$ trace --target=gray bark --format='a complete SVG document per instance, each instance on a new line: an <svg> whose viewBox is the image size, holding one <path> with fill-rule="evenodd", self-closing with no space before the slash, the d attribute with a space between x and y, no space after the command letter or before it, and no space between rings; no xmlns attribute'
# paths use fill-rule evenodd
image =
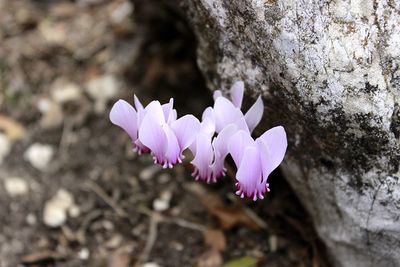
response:
<svg viewBox="0 0 400 267"><path fill-rule="evenodd" d="M288 133L289 151L282 167L286 177L312 216L318 233L327 246L334 265L346 267L385 266L400 266L400 183L399 179L400 95L400 0L353 0L349 1L285 0L195 0L181 2L198 38L198 63L211 89L228 88L233 81L241 79L245 82L248 94L254 96L260 93L264 96L266 107L264 126L284 125Z"/></svg>

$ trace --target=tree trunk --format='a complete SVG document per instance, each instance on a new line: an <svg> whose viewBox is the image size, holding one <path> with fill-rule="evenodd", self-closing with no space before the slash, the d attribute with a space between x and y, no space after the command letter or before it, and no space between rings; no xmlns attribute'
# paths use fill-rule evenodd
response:
<svg viewBox="0 0 400 267"><path fill-rule="evenodd" d="M211 89L226 88L234 81L239 79L245 82L248 95L263 94L266 105L264 130L271 126L282 125L286 128L289 140L289 151L282 168L288 180L312 216L318 233L327 246L334 265L347 267L384 266L400 266L400 187L399 174L400 98L400 1L345 0L330 1L302 0L193 0L180 2L198 38L198 63Z"/></svg>

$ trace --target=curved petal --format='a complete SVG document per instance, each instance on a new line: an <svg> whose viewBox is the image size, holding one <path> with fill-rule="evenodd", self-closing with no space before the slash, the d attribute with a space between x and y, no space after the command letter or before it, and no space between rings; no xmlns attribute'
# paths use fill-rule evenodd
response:
<svg viewBox="0 0 400 267"><path fill-rule="evenodd" d="M212 135L210 136L214 135L215 131L215 117L213 108L209 107L207 107L204 111L202 115L202 121L200 127L200 131Z"/></svg>
<svg viewBox="0 0 400 267"><path fill-rule="evenodd" d="M262 180L262 173L259 152L256 146L248 146L245 150L242 160L237 172L236 177L238 182L236 185L239 190L235 193L243 198L244 196L252 198L255 200L261 195L262 195L266 192L262 188L266 188L265 184Z"/></svg>
<svg viewBox="0 0 400 267"><path fill-rule="evenodd" d="M261 136L257 140L258 145L261 152L261 159L263 171L265 180L271 172L280 165L284 158L286 152L287 146L287 138L285 130L282 126L277 126L267 131Z"/></svg>
<svg viewBox="0 0 400 267"><path fill-rule="evenodd" d="M137 119L137 113L133 107L127 102L124 100L118 100L113 106L110 112L109 117L111 122L125 130L133 141L137 139L138 132Z"/></svg>
<svg viewBox="0 0 400 267"><path fill-rule="evenodd" d="M164 162L162 164L165 169L167 167L172 168L176 163L180 163L182 159L182 150L181 150L177 139L174 133L167 124L163 124L163 128L167 138L167 148L165 154Z"/></svg>
<svg viewBox="0 0 400 267"><path fill-rule="evenodd" d="M191 163L195 166L195 170L192 175L198 180L202 180L207 182L211 182L211 171L210 166L212 162L213 158L213 152L211 144L211 138L209 135L200 132L197 136L196 141L196 151L195 156Z"/></svg>
<svg viewBox="0 0 400 267"><path fill-rule="evenodd" d="M242 158L244 154L246 147L250 146L254 146L254 140L253 140L248 132L241 130L240 130L230 138L228 146L228 150L232 157L238 169L241 164Z"/></svg>
<svg viewBox="0 0 400 267"><path fill-rule="evenodd" d="M167 137L162 126L156 119L154 115L148 113L143 119L139 129L139 139L142 144L151 150L155 158L156 163L164 164L165 153L167 149L168 142Z"/></svg>
<svg viewBox="0 0 400 267"><path fill-rule="evenodd" d="M259 96L256 101L252 106L247 112L245 115L245 119L247 124L250 131L251 133L257 125L258 125L262 118L264 109L264 105L261 97Z"/></svg>
<svg viewBox="0 0 400 267"><path fill-rule="evenodd" d="M163 107L161 105L159 101L152 101L146 106L145 111L146 114L143 116L151 115L155 121L156 120L158 123L162 124L166 123L166 121L164 115ZM144 118L143 119L144 121Z"/></svg>
<svg viewBox="0 0 400 267"><path fill-rule="evenodd" d="M214 152L214 159L213 163L211 167L212 171L212 176L214 183L219 178L226 175L226 170L224 166L224 162L226 157L228 153L228 147L230 138L235 134L237 130L237 125L231 124L226 127L219 133L217 137L215 137L212 143L213 148Z"/></svg>
<svg viewBox="0 0 400 267"><path fill-rule="evenodd" d="M165 121L169 123L174 120L176 120L176 110L173 109L174 98L170 98L170 101L167 103L162 105L163 114L164 114Z"/></svg>
<svg viewBox="0 0 400 267"><path fill-rule="evenodd" d="M199 120L192 115L186 115L176 120L171 123L171 128L175 134L179 143L179 144L181 151L182 151L191 145L195 139L198 132L200 128L200 124Z"/></svg>
<svg viewBox="0 0 400 267"><path fill-rule="evenodd" d="M144 108L142 104L136 95L134 95L134 104L137 111L145 109Z"/></svg>
<svg viewBox="0 0 400 267"><path fill-rule="evenodd" d="M229 100L224 97L220 97L216 99L214 106L214 113L216 124L216 132L218 133L226 126L231 123L233 123L238 120L243 116L242 112L232 104Z"/></svg>
<svg viewBox="0 0 400 267"><path fill-rule="evenodd" d="M224 128L218 135L214 140L213 143L214 151L218 151L219 155L225 158L228 153L228 148L229 142L233 135L238 131L238 127L234 124L230 124Z"/></svg>
<svg viewBox="0 0 400 267"><path fill-rule="evenodd" d="M243 97L244 91L244 82L242 81L238 81L234 83L231 88L230 91L232 102L236 107L240 109L242 104Z"/></svg>

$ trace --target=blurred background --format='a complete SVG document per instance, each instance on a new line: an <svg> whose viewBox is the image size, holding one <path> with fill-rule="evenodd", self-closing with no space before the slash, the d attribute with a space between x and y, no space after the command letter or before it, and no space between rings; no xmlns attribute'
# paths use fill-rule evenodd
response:
<svg viewBox="0 0 400 267"><path fill-rule="evenodd" d="M324 260L324 249L317 239L307 215L278 170L270 178L272 191L265 200L256 202L241 200L234 195L233 176L228 176L216 185L205 185L192 181L189 161L170 170L165 170L153 165L150 156L139 157L132 152L128 136L109 122L108 115L111 105L120 97L132 103L134 93L146 104L155 98L165 103L172 96L179 114L192 113L199 116L204 108L212 104L211 92L205 87L202 76L196 65L196 40L179 7L179 1L101 0L12 0L0 0L0 266L105 266L114 267L137 266L223 266L227 267L254 266L327 266Z"/></svg>

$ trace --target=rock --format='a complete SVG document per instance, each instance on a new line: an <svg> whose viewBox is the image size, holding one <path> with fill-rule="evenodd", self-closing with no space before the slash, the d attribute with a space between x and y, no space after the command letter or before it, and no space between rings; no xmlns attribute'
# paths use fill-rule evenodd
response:
<svg viewBox="0 0 400 267"><path fill-rule="evenodd" d="M78 253L78 255L79 259L84 260L90 259L89 258L90 254L90 252L88 248L82 248Z"/></svg>
<svg viewBox="0 0 400 267"><path fill-rule="evenodd" d="M289 149L282 167L285 176L311 215L318 234L327 246L328 256L334 266L349 267L378 266L400 266L400 225L398 221L400 210L400 138L400 30L399 1L314 1L274 0L268 1L212 0L179 1L198 39L198 63L211 89L228 88L235 80L244 80L248 96L263 95L266 106L263 129L282 124L288 133Z"/></svg>
<svg viewBox="0 0 400 267"><path fill-rule="evenodd" d="M103 76L97 77L90 80L86 85L86 89L88 93L95 101L95 111L98 113L104 113L107 101L115 98L118 92L120 86L118 81L116 77L112 75L105 75Z"/></svg>
<svg viewBox="0 0 400 267"><path fill-rule="evenodd" d="M55 196L46 202L45 205L43 215L43 220L46 225L50 227L58 227L64 224L67 219L67 214L70 208L74 206L74 200L72 195L67 191L63 189L59 189Z"/></svg>
<svg viewBox="0 0 400 267"><path fill-rule="evenodd" d="M170 206L170 201L172 197L172 195L171 191L163 191L158 199L157 197L153 202L153 209L160 212L168 210Z"/></svg>
<svg viewBox="0 0 400 267"><path fill-rule="evenodd" d="M0 165L3 163L4 159L9 153L11 149L11 144L8 138L5 134L1 133L0 134Z"/></svg>
<svg viewBox="0 0 400 267"><path fill-rule="evenodd" d="M19 177L9 177L4 180L4 185L6 190L8 194L12 197L23 195L25 195L28 191L29 187L26 181L23 179Z"/></svg>
<svg viewBox="0 0 400 267"><path fill-rule="evenodd" d="M82 96L82 91L80 87L77 84L61 78L55 81L52 86L52 99L56 102L62 104L79 100Z"/></svg>
<svg viewBox="0 0 400 267"><path fill-rule="evenodd" d="M42 171L45 170L52 159L54 154L54 150L52 146L46 144L34 143L27 149L24 155L24 157L31 165L37 169Z"/></svg>
<svg viewBox="0 0 400 267"><path fill-rule="evenodd" d="M58 127L62 125L64 117L61 105L58 103L46 98L43 98L38 101L38 108L41 113L42 113L42 117L40 121L40 125L45 129L53 129Z"/></svg>

